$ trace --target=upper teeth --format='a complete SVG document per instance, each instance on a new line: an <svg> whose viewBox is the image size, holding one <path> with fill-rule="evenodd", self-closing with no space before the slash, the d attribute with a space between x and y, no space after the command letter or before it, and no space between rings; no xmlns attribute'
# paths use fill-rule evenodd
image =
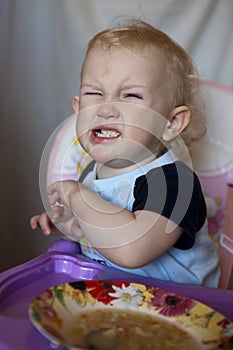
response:
<svg viewBox="0 0 233 350"><path fill-rule="evenodd" d="M101 130L97 130L95 131L96 135L96 136L100 137L104 137L111 138L119 136L119 132L115 131L117 130L113 130L99 129Z"/></svg>

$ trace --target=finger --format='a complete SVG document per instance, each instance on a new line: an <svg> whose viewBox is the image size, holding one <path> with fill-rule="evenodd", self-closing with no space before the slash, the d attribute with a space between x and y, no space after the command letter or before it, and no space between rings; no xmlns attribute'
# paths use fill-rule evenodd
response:
<svg viewBox="0 0 233 350"><path fill-rule="evenodd" d="M39 220L39 224L43 232L46 236L51 234L51 230L53 226L53 225L47 213L43 213L42 215L41 213Z"/></svg>
<svg viewBox="0 0 233 350"><path fill-rule="evenodd" d="M51 195L55 192L59 192L59 182L55 182L51 184L50 184L47 189L47 194L50 195Z"/></svg>
<svg viewBox="0 0 233 350"><path fill-rule="evenodd" d="M53 206L51 209L50 214L49 212L49 217L50 217L52 221L54 221L63 215L64 210L62 206L56 205L58 206Z"/></svg>
<svg viewBox="0 0 233 350"><path fill-rule="evenodd" d="M51 205L55 205L56 203L59 199L58 183L56 182L51 184L50 184L48 188L47 189L47 193L50 206Z"/></svg>
<svg viewBox="0 0 233 350"><path fill-rule="evenodd" d="M50 205L53 206L58 202L59 202L60 198L58 192L53 192L53 193L48 195L48 200Z"/></svg>
<svg viewBox="0 0 233 350"><path fill-rule="evenodd" d="M44 213L40 215L36 215L31 218L30 223L32 229L36 229L36 228L40 227L45 235L49 235L51 232L51 227L49 223L49 218L48 218L46 213Z"/></svg>
<svg viewBox="0 0 233 350"><path fill-rule="evenodd" d="M39 215L37 215L33 216L30 220L30 225L32 229L36 229L39 225L38 224L39 219Z"/></svg>

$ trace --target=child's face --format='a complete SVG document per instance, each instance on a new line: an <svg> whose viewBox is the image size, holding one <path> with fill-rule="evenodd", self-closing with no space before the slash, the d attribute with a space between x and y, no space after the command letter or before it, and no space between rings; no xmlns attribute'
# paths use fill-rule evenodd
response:
<svg viewBox="0 0 233 350"><path fill-rule="evenodd" d="M141 52L123 48L115 48L106 51L98 45L89 52L84 64L79 104L80 111L77 123L77 132L81 145L96 161L114 168L124 168L156 157L160 143L166 120L162 115L167 116L168 110L164 88L164 66L159 54L152 56L148 49Z"/></svg>

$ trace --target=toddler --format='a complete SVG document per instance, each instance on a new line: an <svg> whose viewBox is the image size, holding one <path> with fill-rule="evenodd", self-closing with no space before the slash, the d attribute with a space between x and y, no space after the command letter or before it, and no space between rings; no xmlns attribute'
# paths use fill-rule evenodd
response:
<svg viewBox="0 0 233 350"><path fill-rule="evenodd" d="M31 220L32 229L40 226L45 235L59 232L80 243L82 254L105 265L140 275L177 282L217 287L219 278L218 257L207 231L206 210L205 202L198 178L191 168L188 156L188 148L206 133L198 97L198 80L193 63L187 53L167 35L142 20L132 20L125 25L108 29L96 34L89 43L81 72L81 84L79 97L73 98L73 107L77 117L77 136L81 145L93 160L83 172L78 182L71 180L56 182L48 187L48 197L52 212L34 216Z"/></svg>

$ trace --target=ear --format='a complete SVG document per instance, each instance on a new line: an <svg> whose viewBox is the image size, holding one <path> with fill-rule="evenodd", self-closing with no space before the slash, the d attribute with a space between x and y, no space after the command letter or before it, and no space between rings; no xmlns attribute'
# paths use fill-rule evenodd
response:
<svg viewBox="0 0 233 350"><path fill-rule="evenodd" d="M73 110L75 113L79 112L79 96L74 96L72 100L72 104Z"/></svg>
<svg viewBox="0 0 233 350"><path fill-rule="evenodd" d="M165 141L170 141L176 137L178 135L186 128L190 121L190 111L188 107L186 106L179 106L174 109L170 120L168 120L167 124L163 133L162 138Z"/></svg>

